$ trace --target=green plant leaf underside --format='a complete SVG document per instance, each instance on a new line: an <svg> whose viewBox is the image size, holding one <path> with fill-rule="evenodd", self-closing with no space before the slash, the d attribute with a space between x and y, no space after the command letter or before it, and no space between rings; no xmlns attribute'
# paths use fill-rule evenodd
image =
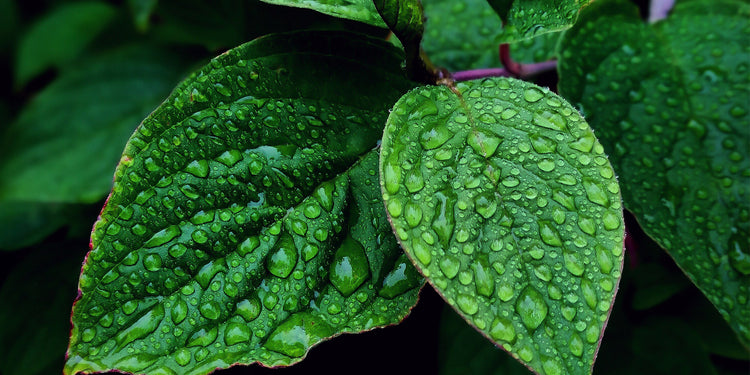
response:
<svg viewBox="0 0 750 375"><path fill-rule="evenodd" d="M487 0L503 21L503 32L499 39L505 43L531 38L547 33L569 29L576 21L581 9L594 0Z"/></svg>
<svg viewBox="0 0 750 375"><path fill-rule="evenodd" d="M748 303L750 280L750 120L747 107L750 91L748 35L750 6L734 1L694 1L679 3L668 18L652 25L642 23L635 7L625 1L604 1L585 13L579 25L569 31L561 45L562 50L560 91L569 100L580 105L610 153L624 187L623 194L626 207L634 213L646 232L668 251L675 261L718 309L746 345L750 345L750 310Z"/></svg>
<svg viewBox="0 0 750 375"><path fill-rule="evenodd" d="M356 332L399 322L415 303L423 280L399 249L386 218L378 187L376 144L390 104L411 86L399 69L400 55L385 42L336 32L311 32L264 37L226 52L177 87L168 100L140 125L128 143L115 177L115 187L92 233L92 249L87 257L79 283L81 294L72 311L73 328L65 371L69 374L115 369L126 372L162 374L206 374L218 368L258 362L266 366L284 366L300 361L311 347L326 338L346 332Z"/></svg>
<svg viewBox="0 0 750 375"><path fill-rule="evenodd" d="M133 127L158 105L180 79L190 59L183 58L168 50L139 46L128 46L92 58L89 62L63 71L59 78L38 94L20 114L17 120L10 125L0 140L0 199L12 201L44 202L91 203L104 198L112 186L111 169L115 165Z"/></svg>
<svg viewBox="0 0 750 375"><path fill-rule="evenodd" d="M366 23L371 25L386 28L386 24L380 16L372 0L260 0L271 4L286 6L311 9L332 16Z"/></svg>
<svg viewBox="0 0 750 375"><path fill-rule="evenodd" d="M108 4L100 2L84 2L63 5L47 15L34 25L26 32L19 45L16 57L15 82L16 86L22 86L32 78L50 67L58 67L70 61L86 47L109 22L115 15L115 8Z"/></svg>
<svg viewBox="0 0 750 375"><path fill-rule="evenodd" d="M454 71L494 67L501 65L498 54L498 39L503 32L501 20L486 0L470 0L458 2L447 0L429 0L422 2L427 19L425 23L425 34L422 46L425 52L434 64ZM558 31L511 43L511 55L514 60L523 63L531 63L545 61L554 57L555 44L560 35Z"/></svg>
<svg viewBox="0 0 750 375"><path fill-rule="evenodd" d="M530 83L502 78L458 83L455 92L444 86L414 89L398 101L388 119L381 149L381 184L387 212L401 244L419 270L455 310L492 341L539 374L589 374L622 272L624 226L618 183L601 145L579 113L557 95Z"/></svg>

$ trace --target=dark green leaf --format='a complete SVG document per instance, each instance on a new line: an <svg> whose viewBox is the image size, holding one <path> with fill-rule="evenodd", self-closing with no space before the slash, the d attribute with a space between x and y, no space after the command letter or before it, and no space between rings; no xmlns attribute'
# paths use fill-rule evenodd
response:
<svg viewBox="0 0 750 375"><path fill-rule="evenodd" d="M491 343L475 329L467 324L456 312L446 306L443 312L440 325L440 342L438 358L439 362L440 375L529 375L529 370L509 355Z"/></svg>
<svg viewBox="0 0 750 375"><path fill-rule="evenodd" d="M487 0L503 21L503 31L499 39L506 43L535 37L542 34L564 30L570 28L576 21L580 10L594 0Z"/></svg>
<svg viewBox="0 0 750 375"><path fill-rule="evenodd" d="M4 54L8 52L12 46L18 30L19 17L16 2L15 0L0 0L0 54Z"/></svg>
<svg viewBox="0 0 750 375"><path fill-rule="evenodd" d="M626 0L597 2L574 29L570 29L561 45L560 90L565 97L580 106L610 152L624 187L625 204L638 218L645 231L670 253L677 263L718 309L746 345L750 344L750 309L747 304L750 284L750 157L750 117L747 106L750 96L750 79L747 73L750 53L747 47L750 5L734 1L691 1L678 4L667 19L652 25L643 24L634 5Z"/></svg>
<svg viewBox="0 0 750 375"><path fill-rule="evenodd" d="M31 245L41 240L65 224L68 218L67 214L72 205L35 202L1 201L0 206L0 250L15 250Z"/></svg>
<svg viewBox="0 0 750 375"><path fill-rule="evenodd" d="M16 59L15 80L16 86L22 86L30 79L50 67L59 67L75 58L99 33L109 22L115 14L115 8L105 3L97 2L78 2L62 5L53 12L47 14L27 31L19 43Z"/></svg>
<svg viewBox="0 0 750 375"><path fill-rule="evenodd" d="M116 163L126 140L141 119L153 110L179 79L188 62L162 49L133 46L118 50L95 58L86 63L63 72L59 78L35 97L0 139L0 198L6 200L48 202L93 202L103 198L112 185L112 168Z"/></svg>
<svg viewBox="0 0 750 375"><path fill-rule="evenodd" d="M399 322L414 304L423 281L400 251L387 222L378 187L376 146L390 104L411 86L400 70L401 56L387 42L339 32L310 32L266 36L227 52L179 85L165 103L143 122L129 141L115 177L115 188L93 231L91 248L80 279L81 297L73 307L73 327L66 373L112 369L130 372L207 374L217 368L259 362L267 366L288 365L300 361L312 345L343 332L356 332Z"/></svg>
<svg viewBox="0 0 750 375"><path fill-rule="evenodd" d="M393 33L398 39L405 51L406 55L406 69L411 79L419 82L428 83L433 83L437 80L437 76L427 66L421 55L421 42L424 31L424 14L420 0L374 0L375 7L386 24Z"/></svg>
<svg viewBox="0 0 750 375"><path fill-rule="evenodd" d="M85 246L85 242L81 244L58 243L46 245L41 248L32 250L7 276L0 291L0 345L3 349L0 353L0 373L7 375L43 375L53 373L59 373L64 361L66 338L69 328L69 306L75 296L76 288L76 274L80 266L80 258L83 254L79 249Z"/></svg>
<svg viewBox="0 0 750 375"><path fill-rule="evenodd" d="M402 246L415 264L451 306L483 334L537 372L551 374L565 373L590 374L622 269L624 228L618 184L601 145L580 115L560 97L533 84L511 79L488 79L457 84L454 90L444 86L415 89L397 101L387 123L381 150L381 181L388 214Z"/></svg>
<svg viewBox="0 0 750 375"><path fill-rule="evenodd" d="M379 27L386 27L386 24L376 10L373 0L261 0L267 3L286 6L312 9L319 12L333 16L362 22Z"/></svg>
<svg viewBox="0 0 750 375"><path fill-rule="evenodd" d="M426 18L424 35L423 48L433 63L453 71L482 68L495 67L500 65L498 50L498 38L503 33L501 20L485 0L470 0L458 2L447 0L427 0L423 2ZM510 44L511 54L514 60L523 63L530 63L550 60L554 55L555 45L560 33L555 32Z"/></svg>

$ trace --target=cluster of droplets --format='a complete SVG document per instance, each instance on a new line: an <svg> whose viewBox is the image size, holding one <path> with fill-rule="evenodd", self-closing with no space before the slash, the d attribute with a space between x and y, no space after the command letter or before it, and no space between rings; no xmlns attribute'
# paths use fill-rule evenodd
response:
<svg viewBox="0 0 750 375"><path fill-rule="evenodd" d="M388 214L393 221L398 238L424 274L456 309L486 335L522 360L550 374L565 372L564 367L588 368L592 362L621 272L623 229L618 183L600 144L575 110L547 90L510 80L488 79L480 82L458 84L460 98L446 88L415 90L397 103L388 122L381 160L383 190Z"/></svg>

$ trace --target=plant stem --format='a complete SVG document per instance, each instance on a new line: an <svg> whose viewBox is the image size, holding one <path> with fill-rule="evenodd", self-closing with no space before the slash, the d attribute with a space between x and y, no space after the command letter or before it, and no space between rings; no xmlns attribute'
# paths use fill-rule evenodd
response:
<svg viewBox="0 0 750 375"><path fill-rule="evenodd" d="M464 81L492 77L513 77L523 79L536 75L540 73L555 69L557 64L556 60L552 60L543 62L531 64L520 64L513 61L515 71L513 71L506 66L506 68L491 68L461 71L453 73L451 78L455 81Z"/></svg>
<svg viewBox="0 0 750 375"><path fill-rule="evenodd" d="M487 68L485 69L481 69L462 71L456 72L452 74L453 80L458 81L464 81L483 78L490 77L508 77L513 76L504 68Z"/></svg>
<svg viewBox="0 0 750 375"><path fill-rule="evenodd" d="M666 18L668 14L674 5L675 0L651 0L649 11L649 17L648 21L652 23L662 19Z"/></svg>

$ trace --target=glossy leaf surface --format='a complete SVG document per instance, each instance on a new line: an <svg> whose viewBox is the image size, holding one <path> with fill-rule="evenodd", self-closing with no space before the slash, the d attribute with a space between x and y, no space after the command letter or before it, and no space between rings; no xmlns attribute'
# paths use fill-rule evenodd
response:
<svg viewBox="0 0 750 375"><path fill-rule="evenodd" d="M112 168L116 164L129 135L138 122L158 105L182 76L186 64L192 61L164 49L132 46L120 49L98 56L87 63L63 71L59 78L38 94L20 114L17 120L9 126L0 141L0 199L18 201L43 202L94 202L105 197L112 185Z"/></svg>
<svg viewBox="0 0 750 375"><path fill-rule="evenodd" d="M449 0L424 0L423 5L427 19L425 23L425 35L422 45L426 53L434 64L454 71L500 66L498 51L499 44L498 39L503 32L501 20L486 0L470 0L458 2ZM518 41L511 44L511 55L514 60L523 63L530 63L548 60L554 56L555 45L560 33L546 33L533 38Z"/></svg>
<svg viewBox="0 0 750 375"><path fill-rule="evenodd" d="M580 10L594 0L487 0L503 21L503 33L499 38L505 43L530 38L547 33L569 29L576 21Z"/></svg>
<svg viewBox="0 0 750 375"><path fill-rule="evenodd" d="M203 374L235 364L289 365L302 359L312 345L343 332L356 332L399 322L415 303L422 279L400 250L387 222L378 187L376 145L390 104L410 87L399 67L400 55L385 42L338 32L312 32L264 37L226 52L178 86L166 102L143 122L129 141L115 176L115 187L92 233L92 245L79 282L81 294L73 309L73 328L66 370L67 374L115 369L128 372Z"/></svg>
<svg viewBox="0 0 750 375"><path fill-rule="evenodd" d="M382 27L386 27L386 25L380 16L374 4L373 0L260 0L267 3L286 6L311 9L326 14L337 17L363 22L372 25Z"/></svg>
<svg viewBox="0 0 750 375"><path fill-rule="evenodd" d="M25 34L19 45L16 59L15 80L17 86L22 86L30 79L50 67L58 67L70 61L88 45L115 15L115 9L110 5L100 2L79 2L63 5L40 20Z"/></svg>
<svg viewBox="0 0 750 375"><path fill-rule="evenodd" d="M532 84L510 79L487 79L456 84L456 92L445 86L414 89L398 101L388 119L381 151L381 182L387 212L402 246L417 267L453 308L491 340L537 372L585 374L590 372L620 277L623 255L623 223L618 183L601 145L580 115L559 96Z"/></svg>
<svg viewBox="0 0 750 375"><path fill-rule="evenodd" d="M670 253L676 262L713 303L747 346L750 342L750 309L747 304L750 284L750 157L750 117L747 106L750 95L750 79L747 73L750 54L747 45L750 9L747 4L733 1L688 1L678 4L666 20L647 26L638 17L637 9L627 1L602 1L582 17L581 24L567 33L562 48L560 92L581 107L612 157L614 166L625 186L623 193L626 206L635 214L645 231Z"/></svg>

